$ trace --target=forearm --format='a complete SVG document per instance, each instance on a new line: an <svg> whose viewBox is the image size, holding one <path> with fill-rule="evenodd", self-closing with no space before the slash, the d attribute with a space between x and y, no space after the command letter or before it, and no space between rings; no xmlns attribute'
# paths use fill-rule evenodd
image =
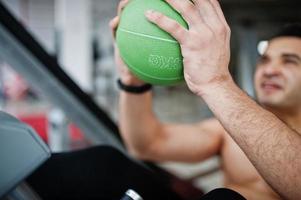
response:
<svg viewBox="0 0 301 200"><path fill-rule="evenodd" d="M139 95L127 93L122 91L120 94L119 109L120 112L119 115L120 116L119 121L120 131L130 151L136 153L140 151L144 151L152 142L156 138L156 134L158 134L157 130L160 124L157 119L156 119L152 110L152 93L148 92L143 94L139 94Z"/></svg>
<svg viewBox="0 0 301 200"><path fill-rule="evenodd" d="M300 174L301 168L301 139L300 135L288 127L280 120L276 116L262 108L238 88L231 79L224 82L228 83L207 87L201 95L215 115L220 121L224 127L246 154L254 165L269 184L284 197L288 199L298 199L301 195L301 178Z"/></svg>
<svg viewBox="0 0 301 200"><path fill-rule="evenodd" d="M176 22L163 14L155 11L150 11L146 13L146 17L161 28L171 34L180 44L183 57L184 71L185 80L190 90L194 93L203 97L209 106L226 129L236 141L267 181L283 196L289 199L300 199L301 193L301 176L297 173L301 173L301 139L299 135L289 128L274 115L263 109L259 106L240 90L235 85L231 80L226 80L227 84L215 84L215 87L212 82L224 81L224 75L228 73L228 66L230 59L230 38L231 32L222 11L218 1L197 1L195 4L189 1L183 1L167 0L167 2L181 14L188 24L190 28L186 29Z"/></svg>

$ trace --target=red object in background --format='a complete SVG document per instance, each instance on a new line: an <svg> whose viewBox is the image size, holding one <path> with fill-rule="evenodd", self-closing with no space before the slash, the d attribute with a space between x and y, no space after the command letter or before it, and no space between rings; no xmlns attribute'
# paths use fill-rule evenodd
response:
<svg viewBox="0 0 301 200"><path fill-rule="evenodd" d="M17 117L23 122L27 124L33 128L47 144L48 142L48 120L46 115L44 114L37 114L35 115L31 115L21 116ZM81 130L73 124L70 124L69 127L69 134L71 141L80 141L84 140L84 136Z"/></svg>
<svg viewBox="0 0 301 200"><path fill-rule="evenodd" d="M70 124L69 126L69 130L70 136L72 139L73 140L83 140L84 138L84 137L80 129L74 124Z"/></svg>
<svg viewBox="0 0 301 200"><path fill-rule="evenodd" d="M34 115L20 116L18 117L21 121L27 124L33 128L47 144L48 142L48 120L46 116L42 114L36 114L38 115Z"/></svg>

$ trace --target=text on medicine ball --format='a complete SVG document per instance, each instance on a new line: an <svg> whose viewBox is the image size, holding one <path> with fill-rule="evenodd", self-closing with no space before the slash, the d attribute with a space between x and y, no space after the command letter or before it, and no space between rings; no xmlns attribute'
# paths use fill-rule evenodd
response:
<svg viewBox="0 0 301 200"><path fill-rule="evenodd" d="M158 55L151 54L148 59L149 63L152 67L154 67L162 69L169 69L173 70L179 68L180 64L181 64L181 60L179 58L169 57L162 56Z"/></svg>

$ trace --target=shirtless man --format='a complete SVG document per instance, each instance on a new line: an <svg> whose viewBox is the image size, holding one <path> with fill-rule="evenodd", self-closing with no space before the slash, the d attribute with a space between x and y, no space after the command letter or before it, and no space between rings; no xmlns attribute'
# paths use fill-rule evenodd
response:
<svg viewBox="0 0 301 200"><path fill-rule="evenodd" d="M207 87L206 83L222 81L228 77L229 49L230 32L219 6L215 0L208 1L204 0L194 1L196 5L184 0L166 0L181 13L191 26L189 31L182 29L175 23L161 14L153 11L145 14L149 19L163 29L169 32L180 42L184 59L184 72L186 82L191 91L205 100L213 111L218 113L217 119L211 119L195 124L168 124L160 122L152 111L152 95L150 91L137 95L121 90L120 99L120 128L121 132L130 152L141 159L155 161L176 161L191 162L202 161L218 153L221 157L221 163L224 174L224 186L240 193L248 199L281 199L263 179L241 149L231 137L225 129L232 131L238 128L227 124L220 115L231 115L227 112L232 106L225 106L224 112L219 111L218 101L210 99L209 93L224 91L217 85ZM301 37L292 35L289 33L280 35L270 40L269 45L264 55L260 58L255 75L255 87L259 103L267 110L273 113L284 122L297 132L301 133ZM130 73L125 64L121 61L116 48L116 62L120 70L120 77L123 84L138 87L144 84ZM215 42L209 39L212 48L205 52L203 47L206 37L198 32L202 27L202 33L206 30L202 22L212 25L212 30L221 32L220 39ZM207 68L208 73L193 77L191 70L197 70L194 65L199 65L199 60L209 66L225 66L225 68L213 69ZM227 116L238 121L248 115L248 110L257 105L251 104L243 109L240 115ZM274 121L273 116L264 113L266 118L271 118L271 124L257 124L262 129L273 129ZM113 30L117 27L119 18L118 16L110 22ZM126 1L122 1L119 6L119 12L126 3ZM225 29L218 31L218 24L223 24ZM189 37L199 38L200 42L195 39L190 44ZM215 12L215 17L205 17L211 12ZM291 197L298 195L293 193L282 196ZM211 81L212 73L219 74ZM227 85L233 85L232 80L227 80ZM264 115L258 113L259 120ZM202 91L197 85L202 85ZM213 58L205 61L206 57ZM258 141L254 137L254 144ZM201 1L203 5L198 5ZM254 119L250 120L254 124ZM244 147L250 145L246 143Z"/></svg>

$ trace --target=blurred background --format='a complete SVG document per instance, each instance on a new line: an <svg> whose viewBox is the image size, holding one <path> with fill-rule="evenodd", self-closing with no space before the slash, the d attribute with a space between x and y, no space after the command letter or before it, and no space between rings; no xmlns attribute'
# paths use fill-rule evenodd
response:
<svg viewBox="0 0 301 200"><path fill-rule="evenodd" d="M118 123L118 92L116 81L118 77L113 58L113 42L109 28L107 23L115 16L118 0L0 0L17 19L53 58L57 60L61 67L82 90L91 97L113 122ZM77 105L70 105L70 109L65 109L68 105L60 103L61 95L53 96L57 89L49 83L60 85L45 77L34 75L32 66L17 54L10 53L0 56L0 109L12 114L33 127L51 148L53 152L69 151L97 144L96 140L99 129L94 129L94 133L83 125L78 117L74 117L77 112L73 110ZM262 52L267 44L266 39L274 33L284 24L301 21L301 0L220 0L223 10L232 30L232 57L230 69L235 80L250 96L254 97L253 80L253 74L258 55ZM154 109L159 118L165 121L192 123L212 116L204 102L192 95L184 84L178 86L154 88ZM201 187L206 191L221 185L221 174L218 170L218 158L214 158L205 162L196 164L170 163L160 163L161 166L182 178L192 180L197 187ZM10 49L10 43L18 45L18 41L13 40L8 44L0 40L0 52ZM35 56L27 55L28 59L35 62ZM26 51L20 47L19 52ZM81 118L85 118L85 112ZM207 173L209 169L213 173ZM4 29L1 24L0 29ZM0 35L5 33L0 31Z"/></svg>

